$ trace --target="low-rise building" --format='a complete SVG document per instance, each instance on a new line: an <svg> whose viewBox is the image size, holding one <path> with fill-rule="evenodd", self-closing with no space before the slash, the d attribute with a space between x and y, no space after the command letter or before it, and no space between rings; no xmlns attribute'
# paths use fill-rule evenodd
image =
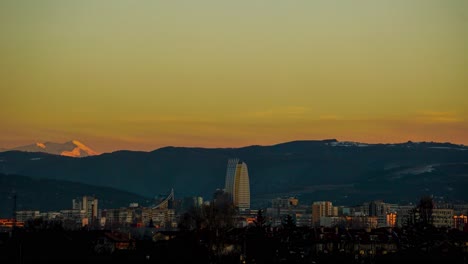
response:
<svg viewBox="0 0 468 264"><path fill-rule="evenodd" d="M453 226L453 209L443 209L437 208L432 210L432 224L436 227L445 227L452 228Z"/></svg>

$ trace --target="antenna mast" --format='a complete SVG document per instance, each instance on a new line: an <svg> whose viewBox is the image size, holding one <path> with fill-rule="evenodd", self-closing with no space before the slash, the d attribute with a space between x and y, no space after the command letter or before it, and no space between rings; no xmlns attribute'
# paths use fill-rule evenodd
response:
<svg viewBox="0 0 468 264"><path fill-rule="evenodd" d="M16 210L17 212L17 196L16 191L13 191L13 227L16 227L17 217Z"/></svg>

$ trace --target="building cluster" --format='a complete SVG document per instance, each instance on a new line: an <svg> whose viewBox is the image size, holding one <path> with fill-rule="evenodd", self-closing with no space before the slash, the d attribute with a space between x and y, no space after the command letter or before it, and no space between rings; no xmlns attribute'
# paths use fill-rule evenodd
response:
<svg viewBox="0 0 468 264"><path fill-rule="evenodd" d="M175 209L173 208L174 194L173 189L170 194L164 199L159 201L156 205L149 207L145 207L141 206L137 203L130 203L128 207L112 209L100 209L98 206L98 198L91 196L85 196L78 198L72 200L72 208L63 210L44 212L33 210L16 211L15 219L17 223L24 223L38 219L46 221L61 221L64 227L72 229L86 227L96 229L108 229L124 227L134 227L151 226L158 227L173 228L177 226L175 214Z"/></svg>
<svg viewBox="0 0 468 264"><path fill-rule="evenodd" d="M149 207L143 207L136 203L131 203L128 207L124 207L115 209L107 209L102 212L102 217L105 227L111 228L122 227L127 227L131 226L136 227L153 227L170 229L178 227L177 226L176 210L174 204L174 190L171 190L171 193L165 198L157 202L156 205Z"/></svg>
<svg viewBox="0 0 468 264"><path fill-rule="evenodd" d="M78 198L72 199L72 205L71 209L67 209L56 211L41 212L37 210L24 210L15 212L15 219L17 222L24 223L31 220L40 219L47 221L62 220L68 227L79 226L86 226L99 221L101 212L98 208L98 199L93 196L84 196Z"/></svg>
<svg viewBox="0 0 468 264"><path fill-rule="evenodd" d="M295 220L298 226L325 227L345 227L357 229L372 229L384 227L400 227L419 217L415 209L416 205L401 205L389 203L380 200L368 202L355 206L334 206L331 201L318 201L305 205L301 205L297 197L281 197L271 200L271 207L266 208L266 214L273 226L281 225L286 215L292 216ZM467 222L468 204L453 204L441 203L436 205L431 211L431 223L436 227L441 227L463 229Z"/></svg>
<svg viewBox="0 0 468 264"><path fill-rule="evenodd" d="M155 202L153 206L141 206L137 203L130 203L127 207L104 209L99 208L98 198L91 196L84 196L72 200L72 209L49 212L29 211L16 211L15 223L22 223L39 218L45 220L60 220L68 227L90 227L98 229L113 229L123 227L154 227L173 230L177 227L179 216L192 208L200 208L204 205L222 202L232 204L239 212L236 219L238 227L243 227L253 223L258 211L250 209L250 188L248 168L246 163L237 159L228 159L224 189L218 189L215 193L212 201L204 202L202 197L186 197L181 200L175 200L173 189L169 194ZM312 227L345 227L353 229L373 229L385 227L401 227L418 217L415 213L415 205L402 205L387 203L381 200L371 201L355 206L338 206L329 201L318 201L302 205L297 197L279 197L271 200L271 205L263 211L268 223L273 227L282 225L286 216L291 216L297 226ZM432 224L436 227L442 227L463 229L467 224L468 205L437 203L431 212Z"/></svg>

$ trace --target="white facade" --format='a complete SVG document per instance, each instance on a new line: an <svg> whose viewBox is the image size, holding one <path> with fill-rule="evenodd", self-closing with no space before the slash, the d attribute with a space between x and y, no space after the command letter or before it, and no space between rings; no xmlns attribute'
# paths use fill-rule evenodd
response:
<svg viewBox="0 0 468 264"><path fill-rule="evenodd" d="M226 175L225 191L229 194L231 200L236 207L243 211L250 209L250 188L248 171L246 163L241 162L237 159L229 159L228 163Z"/></svg>
<svg viewBox="0 0 468 264"><path fill-rule="evenodd" d="M452 209L441 209L435 208L437 209L433 209L432 216L432 224L436 227L445 227L452 228L453 226L453 220L454 210Z"/></svg>
<svg viewBox="0 0 468 264"><path fill-rule="evenodd" d="M24 210L26 211L16 211L16 220L20 222L26 222L26 221L38 218L41 216L40 211Z"/></svg>

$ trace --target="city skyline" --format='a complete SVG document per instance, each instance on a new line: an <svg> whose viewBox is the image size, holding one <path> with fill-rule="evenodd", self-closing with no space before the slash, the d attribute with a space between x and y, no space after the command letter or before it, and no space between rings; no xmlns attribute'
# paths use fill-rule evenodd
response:
<svg viewBox="0 0 468 264"><path fill-rule="evenodd" d="M75 139L85 142L99 152L108 152L121 149L138 150L151 150L167 146L234 147L253 145L267 145L294 140L335 138L341 141L356 141L370 143L391 143L411 141L449 142L468 145L468 107L465 101L468 97L466 68L468 59L467 15L468 5L467 1L366 1L340 4L327 1L272 2L268 1L225 3L210 1L175 3L152 1L46 1L1 1L0 6L0 57L0 106L0 148L8 148L44 141L63 142Z"/></svg>

